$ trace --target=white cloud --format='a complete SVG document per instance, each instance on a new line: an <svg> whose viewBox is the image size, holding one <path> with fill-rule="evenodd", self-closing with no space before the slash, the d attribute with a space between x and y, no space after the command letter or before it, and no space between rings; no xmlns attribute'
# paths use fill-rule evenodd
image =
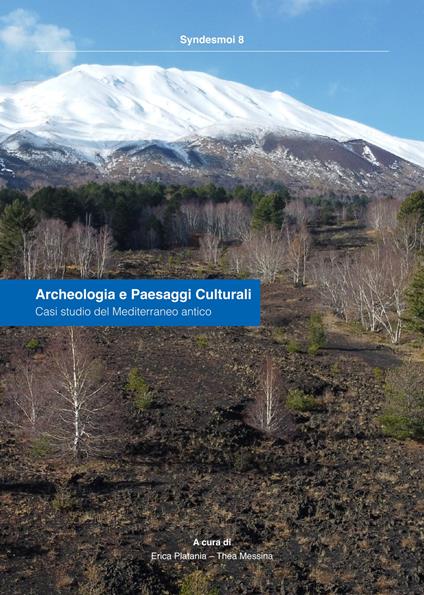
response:
<svg viewBox="0 0 424 595"><path fill-rule="evenodd" d="M61 72L71 67L76 57L76 47L69 30L56 25L43 23L37 14L23 9L17 9L4 16L0 17L0 43L5 51L15 54L19 53L36 54L38 50L62 50L57 52L42 54L49 69Z"/></svg>
<svg viewBox="0 0 424 595"><path fill-rule="evenodd" d="M334 2L336 0L281 0L280 4L281 6L281 10L291 16L297 16L311 9L327 4Z"/></svg>
<svg viewBox="0 0 424 595"><path fill-rule="evenodd" d="M335 82L331 82L328 87L328 94L330 97L334 97L337 95L341 88L340 82L336 81Z"/></svg>
<svg viewBox="0 0 424 595"><path fill-rule="evenodd" d="M252 7L255 14L259 17L263 16L262 15L262 0L252 0Z"/></svg>
<svg viewBox="0 0 424 595"><path fill-rule="evenodd" d="M330 98L335 98L335 97L345 93L349 92L349 88L339 81L333 81L328 84L327 91L327 93Z"/></svg>
<svg viewBox="0 0 424 595"><path fill-rule="evenodd" d="M279 12L292 17L298 16L312 9L338 1L339 0L252 0L252 7L254 12L259 16L261 16L265 10L277 9Z"/></svg>

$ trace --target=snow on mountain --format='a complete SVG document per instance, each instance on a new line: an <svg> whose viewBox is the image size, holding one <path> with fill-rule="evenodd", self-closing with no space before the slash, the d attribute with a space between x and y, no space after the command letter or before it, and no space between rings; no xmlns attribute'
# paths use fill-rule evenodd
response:
<svg viewBox="0 0 424 595"><path fill-rule="evenodd" d="M267 131L300 133L328 137L342 142L360 139L382 148L424 168L424 142L397 138L356 122L316 110L279 91L269 92L254 89L239 83L222 80L205 73L182 71L175 68L165 69L155 66L122 66L80 65L65 73L46 81L5 88L0 86L0 141L17 132L24 130L53 142L73 148L91 157L97 153L107 155L120 146L133 142L151 140L172 142L193 137L225 138L229 136L254 134ZM365 157L372 160L372 154Z"/></svg>
<svg viewBox="0 0 424 595"><path fill-rule="evenodd" d="M7 137L4 141L0 143L0 149L7 151L9 155L31 160L43 164L46 160L66 164L74 164L84 160L84 157L75 150L67 147L35 134L27 130L21 130Z"/></svg>

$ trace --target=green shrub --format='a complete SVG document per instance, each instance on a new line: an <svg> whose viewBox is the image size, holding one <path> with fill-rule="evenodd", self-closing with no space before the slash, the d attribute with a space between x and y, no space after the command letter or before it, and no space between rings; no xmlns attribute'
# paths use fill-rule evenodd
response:
<svg viewBox="0 0 424 595"><path fill-rule="evenodd" d="M386 399L382 415L379 419L385 435L401 440L408 439L424 439L424 367L415 363L407 363L399 368L389 371L386 378L385 394Z"/></svg>
<svg viewBox="0 0 424 595"><path fill-rule="evenodd" d="M247 471L253 468L255 463L253 453L245 449L241 449L240 451L235 452L233 459L233 467L236 472L242 473Z"/></svg>
<svg viewBox="0 0 424 595"><path fill-rule="evenodd" d="M55 511L60 512L68 512L76 509L77 505L77 502L74 496L65 488L58 489L58 491L52 501L52 506Z"/></svg>
<svg viewBox="0 0 424 595"><path fill-rule="evenodd" d="M201 348L206 348L208 345L208 339L206 335L204 334L199 334L201 335L197 335L195 339L196 343L197 346Z"/></svg>
<svg viewBox="0 0 424 595"><path fill-rule="evenodd" d="M408 438L414 438L415 430L413 425L409 417L393 414L386 413L379 418L385 435L400 440L404 440Z"/></svg>
<svg viewBox="0 0 424 595"><path fill-rule="evenodd" d="M138 368L132 368L129 373L127 383L125 388L132 396L134 406L139 410L143 410L147 409L152 405L153 399L153 393L147 383L141 375Z"/></svg>
<svg viewBox="0 0 424 595"><path fill-rule="evenodd" d="M321 348L325 346L326 342L326 335L322 317L322 315L318 313L310 315L309 324L309 336L308 351L311 355L315 355Z"/></svg>
<svg viewBox="0 0 424 595"><path fill-rule="evenodd" d="M373 368L373 373L374 377L377 382L382 382L384 378L384 372L381 368L377 367Z"/></svg>
<svg viewBox="0 0 424 595"><path fill-rule="evenodd" d="M308 346L308 353L313 356L317 355L318 352L320 348L320 345L316 343L310 343Z"/></svg>
<svg viewBox="0 0 424 595"><path fill-rule="evenodd" d="M180 590L180 595L219 595L219 592L217 588L211 587L211 582L207 575L203 571L197 570L188 575L183 581Z"/></svg>
<svg viewBox="0 0 424 595"><path fill-rule="evenodd" d="M285 345L287 341L284 329L280 327L277 327L272 330L272 338L276 343Z"/></svg>
<svg viewBox="0 0 424 595"><path fill-rule="evenodd" d="M301 350L301 346L299 342L295 339L290 339L287 343L287 351L290 353L299 353Z"/></svg>
<svg viewBox="0 0 424 595"><path fill-rule="evenodd" d="M289 390L286 402L288 409L302 412L320 410L321 406L314 396L305 393L300 389L296 389Z"/></svg>
<svg viewBox="0 0 424 595"><path fill-rule="evenodd" d="M332 374L335 375L336 375L340 374L341 370L340 366L338 362L335 362L331 367L330 369Z"/></svg>
<svg viewBox="0 0 424 595"><path fill-rule="evenodd" d="M37 338L34 337L30 339L25 343L25 347L28 351L32 352L36 352L42 348L42 342Z"/></svg>
<svg viewBox="0 0 424 595"><path fill-rule="evenodd" d="M41 435L33 440L31 444L30 450L31 454L34 458L43 458L47 457L51 454L52 450L50 441L48 437L44 435Z"/></svg>

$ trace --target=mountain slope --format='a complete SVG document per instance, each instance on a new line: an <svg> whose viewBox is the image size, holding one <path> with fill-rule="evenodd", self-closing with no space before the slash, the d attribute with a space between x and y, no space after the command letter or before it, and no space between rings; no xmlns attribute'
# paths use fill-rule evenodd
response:
<svg viewBox="0 0 424 595"><path fill-rule="evenodd" d="M371 187L378 190L378 178L382 184L382 192L402 192L423 184L424 142L397 138L350 120L318 111L278 91L272 92L257 90L236 82L225 81L201 72L188 72L151 66L112 66L82 65L47 81L0 89L0 149L8 156L22 160L31 168L38 168L49 180L49 169L57 165L63 173L65 183L74 182L80 167L86 174L107 177L118 175L138 179L154 174L164 178L182 177L194 180L223 178L242 180L253 177L290 183L294 180L296 186L313 187L332 188L335 163L342 179L335 185L348 191L366 191ZM239 147L244 145L243 157L256 172L248 175L228 149L228 144ZM72 170L71 180L66 179L66 163ZM386 158L377 158L378 151L385 151ZM19 180L19 171L15 171L14 179Z"/></svg>

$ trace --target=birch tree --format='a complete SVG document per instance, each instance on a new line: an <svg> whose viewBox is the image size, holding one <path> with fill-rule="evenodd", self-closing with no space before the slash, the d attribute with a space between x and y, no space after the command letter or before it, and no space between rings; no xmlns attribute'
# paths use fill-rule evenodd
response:
<svg viewBox="0 0 424 595"><path fill-rule="evenodd" d="M95 236L94 241L94 262L95 276L98 280L104 277L107 267L110 263L111 259L114 242L112 232L108 226L102 226Z"/></svg>
<svg viewBox="0 0 424 595"><path fill-rule="evenodd" d="M113 402L111 393L100 361L96 356L96 352L87 329L71 328L52 330L48 341L49 347L41 361L35 361L31 356L26 363L19 360L15 365L14 374L9 376L5 381L4 416L25 442L30 442L39 437L46 440L51 455L70 456L76 460L107 451L116 446L122 433L123 423L122 405Z"/></svg>
<svg viewBox="0 0 424 595"><path fill-rule="evenodd" d="M243 248L246 254L246 265L248 272L258 278L264 283L274 283L279 273L283 270L285 259L285 246L282 237L281 232L276 230L274 226L268 226L259 231L251 232L248 238L243 244Z"/></svg>
<svg viewBox="0 0 424 595"><path fill-rule="evenodd" d="M3 415L7 424L20 435L24 442L32 442L43 435L49 426L51 411L51 402L47 385L47 379L43 366L30 361L17 360L14 364L15 371L5 378L4 387Z"/></svg>
<svg viewBox="0 0 424 595"><path fill-rule="evenodd" d="M278 369L272 358L268 356L265 361L259 379L259 386L254 400L248 408L246 414L246 420L248 424L266 434L288 439L291 435L293 431L293 421L290 413L286 406L286 396L282 388L281 378L279 374Z"/></svg>
<svg viewBox="0 0 424 595"><path fill-rule="evenodd" d="M298 226L287 226L285 230L285 254L286 264L291 274L294 286L302 286L306 284L307 263L309 258L311 246L311 239L309 231L305 225Z"/></svg>
<svg viewBox="0 0 424 595"><path fill-rule="evenodd" d="M180 208L180 213L184 216L187 227L188 234L198 233L202 227L202 215L200 207L198 203L193 201L189 201L183 203Z"/></svg>
<svg viewBox="0 0 424 595"><path fill-rule="evenodd" d="M346 257L341 259L339 255L334 251L325 256L319 256L313 267L312 272L313 279L320 292L323 305L327 307L346 322L349 321L352 308L351 269L350 259Z"/></svg>
<svg viewBox="0 0 424 595"><path fill-rule="evenodd" d="M376 198L369 203L366 212L366 224L372 229L376 231L384 237L388 232L392 232L397 226L397 220L401 202L397 200L384 198Z"/></svg>
<svg viewBox="0 0 424 595"><path fill-rule="evenodd" d="M404 255L393 246L382 245L376 247L370 251L372 259L370 267L364 267L364 283L368 288L373 301L373 315L378 325L383 328L392 343L396 344L400 341L403 327L403 318L406 307L406 291L410 282L413 265L412 259L406 259Z"/></svg>
<svg viewBox="0 0 424 595"><path fill-rule="evenodd" d="M288 216L290 224L293 224L298 226L302 226L306 225L311 222L314 216L314 210L306 205L303 199L298 198L290 201L285 207L284 212Z"/></svg>
<svg viewBox="0 0 424 595"><path fill-rule="evenodd" d="M406 308L406 293L415 265L416 257L412 252L407 255L394 244L381 242L360 251L353 256L349 255L339 258L334 255L329 258L320 260L315 268L315 278L325 302L329 305L335 314L344 318L345 321L354 320L359 321L363 328L372 332L384 331L392 343L397 344L401 339L404 315Z"/></svg>
<svg viewBox="0 0 424 595"><path fill-rule="evenodd" d="M230 270L237 275L240 275L246 268L246 264L247 260L245 247L242 245L231 247L228 251L228 259Z"/></svg>
<svg viewBox="0 0 424 595"><path fill-rule="evenodd" d="M88 278L90 275L95 252L95 230L90 226L88 221L85 225L78 222L73 225L70 231L69 251L71 263L78 268L79 272L81 278Z"/></svg>
<svg viewBox="0 0 424 595"><path fill-rule="evenodd" d="M225 229L223 239L229 241L237 241L246 239L248 235L250 227L252 215L251 210L249 207L238 200L233 200L227 203L222 203L221 210L223 210L225 214Z"/></svg>
<svg viewBox="0 0 424 595"><path fill-rule="evenodd" d="M411 213L402 217L391 235L390 239L407 261L414 257L415 254L424 249L424 224L419 213Z"/></svg>
<svg viewBox="0 0 424 595"><path fill-rule="evenodd" d="M212 233L206 233L201 237L199 241L200 249L200 253L202 258L205 262L210 263L216 265L219 259L221 253L220 246L220 238Z"/></svg>
<svg viewBox="0 0 424 595"><path fill-rule="evenodd" d="M37 239L38 252L39 256L39 273L42 278L51 279L63 278L66 270L66 262L67 244L69 240L67 225L62 220L56 219L44 219L38 225L35 231Z"/></svg>
<svg viewBox="0 0 424 595"><path fill-rule="evenodd" d="M110 411L106 383L101 380L101 373L98 360L93 359L93 353L86 336L84 329L70 327L64 330L65 335L60 334L52 355L55 371L51 388L56 401L54 422L48 435L57 447L64 452L71 452L74 458L78 460L94 451L98 450L102 443L108 436L106 420Z"/></svg>
<svg viewBox="0 0 424 595"><path fill-rule="evenodd" d="M22 265L23 275L25 279L36 279L37 274L39 255L39 249L36 233L33 230L29 231L22 231Z"/></svg>

